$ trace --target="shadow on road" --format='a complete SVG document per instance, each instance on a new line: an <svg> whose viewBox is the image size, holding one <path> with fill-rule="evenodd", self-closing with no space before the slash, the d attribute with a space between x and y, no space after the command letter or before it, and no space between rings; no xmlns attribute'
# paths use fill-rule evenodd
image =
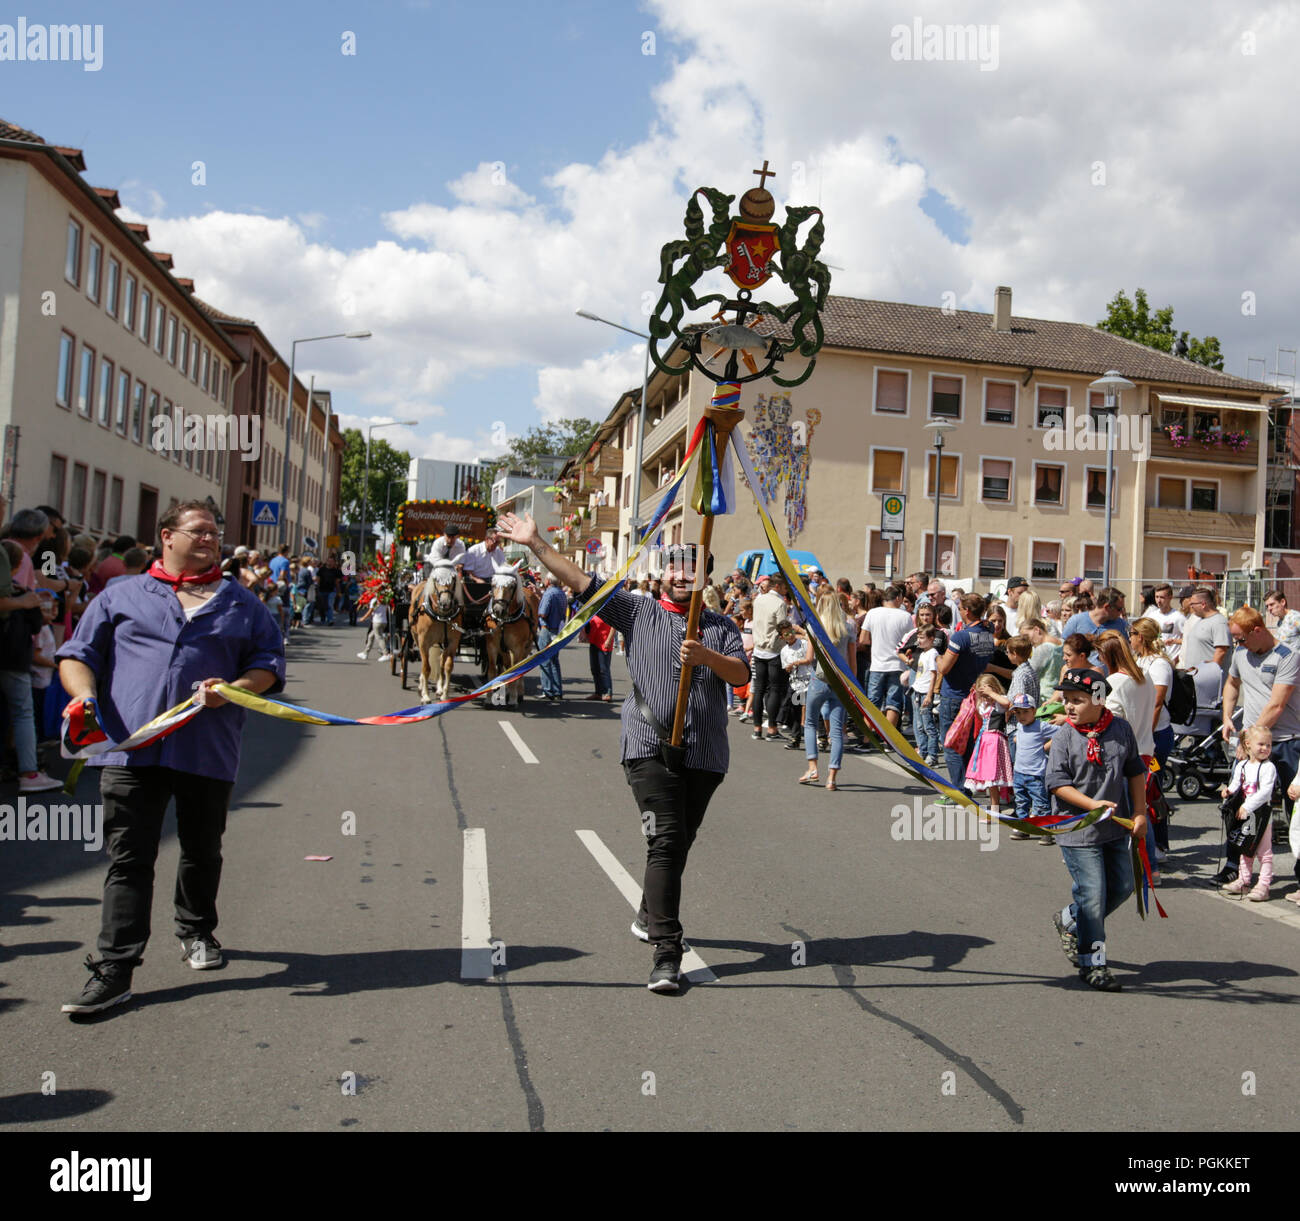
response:
<svg viewBox="0 0 1300 1221"><path fill-rule="evenodd" d="M101 1108L113 1100L114 1096L111 1092L93 1089L59 1089L56 1094L46 1095L36 1092L17 1094L0 1097L0 1124L45 1123L84 1115Z"/></svg>
<svg viewBox="0 0 1300 1221"><path fill-rule="evenodd" d="M801 939L804 963L796 963L796 952L791 943L770 943L730 940L708 940L687 936L693 947L731 950L756 955L757 962L709 964L717 977L776 971L800 970L806 965L874 966L896 963L919 958L931 960L921 971L941 971L956 966L973 950L993 944L989 938L960 934L914 932L856 938Z"/></svg>

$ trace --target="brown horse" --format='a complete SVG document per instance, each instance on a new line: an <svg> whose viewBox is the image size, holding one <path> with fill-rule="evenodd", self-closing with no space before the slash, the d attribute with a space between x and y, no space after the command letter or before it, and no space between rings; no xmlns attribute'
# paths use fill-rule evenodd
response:
<svg viewBox="0 0 1300 1221"><path fill-rule="evenodd" d="M526 590L519 574L508 569L494 574L485 623L489 681L521 662L535 650L536 628L536 596L531 589ZM522 695L522 679L516 679L507 686L505 697L507 706L517 705Z"/></svg>
<svg viewBox="0 0 1300 1221"><path fill-rule="evenodd" d="M450 564L442 563L434 567L428 580L413 588L410 610L411 631L421 653L421 668L419 686L421 704L448 699L454 661L461 639L462 607L457 595L459 582L455 568ZM429 691L429 677L437 673L434 694Z"/></svg>

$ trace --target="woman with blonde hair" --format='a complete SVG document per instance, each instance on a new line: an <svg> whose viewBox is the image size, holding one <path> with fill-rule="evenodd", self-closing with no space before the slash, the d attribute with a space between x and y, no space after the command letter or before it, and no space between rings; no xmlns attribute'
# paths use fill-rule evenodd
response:
<svg viewBox="0 0 1300 1221"><path fill-rule="evenodd" d="M1104 705L1111 713L1126 720L1129 724L1137 743L1139 754L1146 759L1154 758L1153 726L1156 718L1156 698L1155 683L1150 681L1136 659L1123 635L1117 631L1107 629L1096 638L1096 650L1107 670L1106 683L1109 691ZM1153 865L1153 880L1158 880L1155 861L1154 819L1147 818L1147 849Z"/></svg>
<svg viewBox="0 0 1300 1221"><path fill-rule="evenodd" d="M1155 711L1152 734L1155 757L1160 768L1164 768L1174 745L1175 737L1167 704L1167 696L1173 685L1174 668L1165 651L1163 634L1159 623L1149 618L1140 618L1130 625L1130 643L1136 660L1154 687ZM1148 819L1150 825L1152 821L1157 860L1168 852L1168 821Z"/></svg>
<svg viewBox="0 0 1300 1221"><path fill-rule="evenodd" d="M1015 609L1019 633L1023 633L1024 626L1030 619L1042 618L1042 604L1040 595L1031 588L1026 588L1021 594Z"/></svg>
<svg viewBox="0 0 1300 1221"><path fill-rule="evenodd" d="M804 741L807 766L798 783L811 785L820 783L818 771L818 727L823 716L827 717L830 726L829 739L830 756L826 790L837 791L836 777L842 763L845 707L828 685L823 664L819 661L807 693L804 728ZM838 653L845 669L849 669L849 646L852 639L836 590L824 585L816 598L815 611L832 644Z"/></svg>

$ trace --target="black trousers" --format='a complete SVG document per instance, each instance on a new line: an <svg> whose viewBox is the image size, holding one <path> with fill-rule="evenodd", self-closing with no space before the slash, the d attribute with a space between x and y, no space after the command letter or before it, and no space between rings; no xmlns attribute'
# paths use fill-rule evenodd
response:
<svg viewBox="0 0 1300 1221"><path fill-rule="evenodd" d="M777 727L788 687L788 677L778 657L770 659L752 658L753 678L753 700L752 705L755 729L761 728L765 711L768 724L773 728Z"/></svg>
<svg viewBox="0 0 1300 1221"><path fill-rule="evenodd" d="M104 886L102 924L98 945L102 960L139 966L150 935L154 874L164 815L170 799L175 798L180 855L174 893L176 936L187 937L213 932L218 922L216 902L222 867L221 845L233 782L216 780L162 767L109 767L102 768L101 791L104 807L105 834L111 862Z"/></svg>
<svg viewBox="0 0 1300 1221"><path fill-rule="evenodd" d="M688 855L712 796L723 780L725 774L689 768L679 774L670 771L657 757L624 762L625 774L641 814L642 828L647 840L647 857L639 919L646 923L651 942L681 941L682 929L680 919L681 881Z"/></svg>

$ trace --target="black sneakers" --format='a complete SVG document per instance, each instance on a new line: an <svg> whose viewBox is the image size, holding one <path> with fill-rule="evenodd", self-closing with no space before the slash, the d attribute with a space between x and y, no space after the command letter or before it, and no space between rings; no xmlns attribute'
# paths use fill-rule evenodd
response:
<svg viewBox="0 0 1300 1221"><path fill-rule="evenodd" d="M190 967L197 970L218 969L224 964L220 944L210 933L182 939L182 961L187 962Z"/></svg>
<svg viewBox="0 0 1300 1221"><path fill-rule="evenodd" d="M130 985L132 968L120 963L101 961L97 963L89 953L84 963L92 974L79 996L73 1000L62 1005L61 1012L71 1014L89 1014L98 1012L131 999Z"/></svg>
<svg viewBox="0 0 1300 1221"><path fill-rule="evenodd" d="M647 986L650 990L658 992L676 992L679 988L680 970L682 951L680 942L666 942L657 943L654 959L654 967Z"/></svg>
<svg viewBox="0 0 1300 1221"><path fill-rule="evenodd" d="M1227 865L1211 878L1211 881L1219 885L1225 885L1230 883L1236 881L1239 875L1239 870L1231 865Z"/></svg>

